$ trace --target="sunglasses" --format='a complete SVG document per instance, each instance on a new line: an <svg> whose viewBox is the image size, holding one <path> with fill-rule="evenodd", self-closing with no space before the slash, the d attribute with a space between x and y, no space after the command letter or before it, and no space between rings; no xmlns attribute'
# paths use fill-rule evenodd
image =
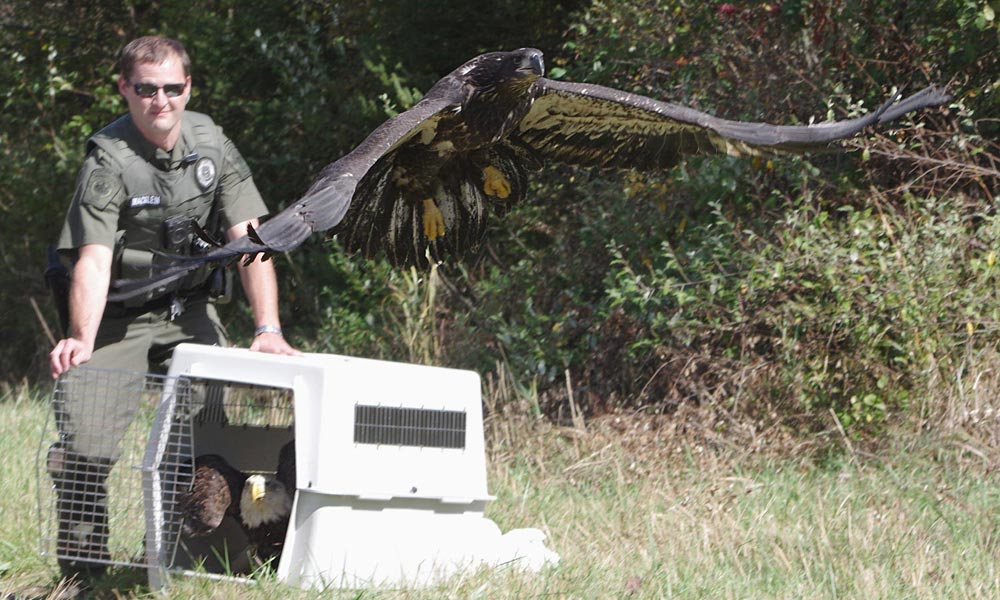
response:
<svg viewBox="0 0 1000 600"><path fill-rule="evenodd" d="M174 98L183 94L186 87L186 83L180 83L166 84L161 87L151 83L135 83L132 87L138 96L145 98L151 98L155 97L161 88L168 98Z"/></svg>

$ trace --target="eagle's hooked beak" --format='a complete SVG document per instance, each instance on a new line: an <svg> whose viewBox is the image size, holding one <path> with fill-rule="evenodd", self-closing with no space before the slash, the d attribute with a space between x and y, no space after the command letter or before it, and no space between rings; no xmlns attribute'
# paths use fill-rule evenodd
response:
<svg viewBox="0 0 1000 600"><path fill-rule="evenodd" d="M533 75L540 76L544 75L544 63L542 53L536 49L525 54L522 58L521 63L518 68L518 72L528 75Z"/></svg>
<svg viewBox="0 0 1000 600"><path fill-rule="evenodd" d="M266 483L264 477L260 475L254 475L248 478L248 482L250 486L250 495L253 502L258 502L265 496L266 490Z"/></svg>

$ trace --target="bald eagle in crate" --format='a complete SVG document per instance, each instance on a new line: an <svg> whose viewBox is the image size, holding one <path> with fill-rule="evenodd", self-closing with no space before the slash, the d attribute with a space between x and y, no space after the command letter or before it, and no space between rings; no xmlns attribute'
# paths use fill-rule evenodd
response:
<svg viewBox="0 0 1000 600"><path fill-rule="evenodd" d="M948 102L950 95L932 86L904 99L893 98L864 117L807 126L785 126L724 120L696 110L597 85L555 81L543 77L543 53L530 47L513 51L488 53L473 58L437 82L415 106L383 123L352 151L324 169L302 199L244 236L197 257L180 257L149 280L115 282L111 300L121 300L152 290L181 277L200 264L293 250L314 232L328 231L349 249L371 257L382 251L394 265L424 265L473 250L482 242L489 214L502 215L525 198L528 172L551 160L581 166L650 170L670 167L686 154L721 152L737 156L776 152L799 153L828 147L832 142L852 136L869 126L889 122L911 111Z"/></svg>
<svg viewBox="0 0 1000 600"><path fill-rule="evenodd" d="M204 536L216 531L226 516L231 516L238 522L250 545L250 553L260 564L280 556L291 512L294 489L290 490L282 479L288 479L289 462L294 483L294 446L290 443L281 450L276 478L259 474L249 475L230 465L223 457L213 454L201 455L195 459L195 470L191 488L180 495L179 502L183 532L189 536Z"/></svg>
<svg viewBox="0 0 1000 600"><path fill-rule="evenodd" d="M276 567L281 554L290 520L290 516L295 492L295 447L293 439L280 449L276 473L273 478L260 475L254 475L248 478L240 501L241 523L251 545L251 553L258 562L263 564L273 560L272 566Z"/></svg>

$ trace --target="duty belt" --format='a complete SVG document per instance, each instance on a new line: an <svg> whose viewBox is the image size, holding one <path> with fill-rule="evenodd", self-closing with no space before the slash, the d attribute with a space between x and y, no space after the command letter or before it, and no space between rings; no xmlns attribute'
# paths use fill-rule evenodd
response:
<svg viewBox="0 0 1000 600"><path fill-rule="evenodd" d="M193 290L188 293L182 292L171 293L155 298L144 304L137 306L129 307L119 302L108 302L105 309L104 316L114 318L133 318L151 312L165 308L169 310L169 318L172 320L183 313L186 305L193 302L208 301L209 293L205 290Z"/></svg>

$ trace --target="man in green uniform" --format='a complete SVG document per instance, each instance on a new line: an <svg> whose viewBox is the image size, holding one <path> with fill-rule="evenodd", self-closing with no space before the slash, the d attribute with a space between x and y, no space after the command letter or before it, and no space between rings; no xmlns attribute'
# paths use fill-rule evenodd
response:
<svg viewBox="0 0 1000 600"><path fill-rule="evenodd" d="M219 287L219 272L205 270L135 302L113 304L106 299L113 278L142 276L154 270L158 251L180 253L200 251L194 225L230 240L242 235L267 212L248 167L234 145L207 116L184 110L191 94L190 59L180 42L160 37L142 37L126 45L121 57L118 90L128 103L129 113L95 134L88 142L88 151L58 245L60 252L72 258L68 330L49 355L53 379L78 365L142 372L165 372L173 348L182 341L225 346L226 336L211 299ZM49 468L53 473L58 499L58 554L81 559L59 559L65 575L99 574L108 560L105 478L117 458L117 447L135 412L135 406L115 406L96 417L93 395L69 389L56 410L61 439L50 451ZM250 350L284 354L299 354L282 337L278 315L277 286L272 262L257 260L237 268L257 326ZM58 473L59 465L77 464L71 473Z"/></svg>

